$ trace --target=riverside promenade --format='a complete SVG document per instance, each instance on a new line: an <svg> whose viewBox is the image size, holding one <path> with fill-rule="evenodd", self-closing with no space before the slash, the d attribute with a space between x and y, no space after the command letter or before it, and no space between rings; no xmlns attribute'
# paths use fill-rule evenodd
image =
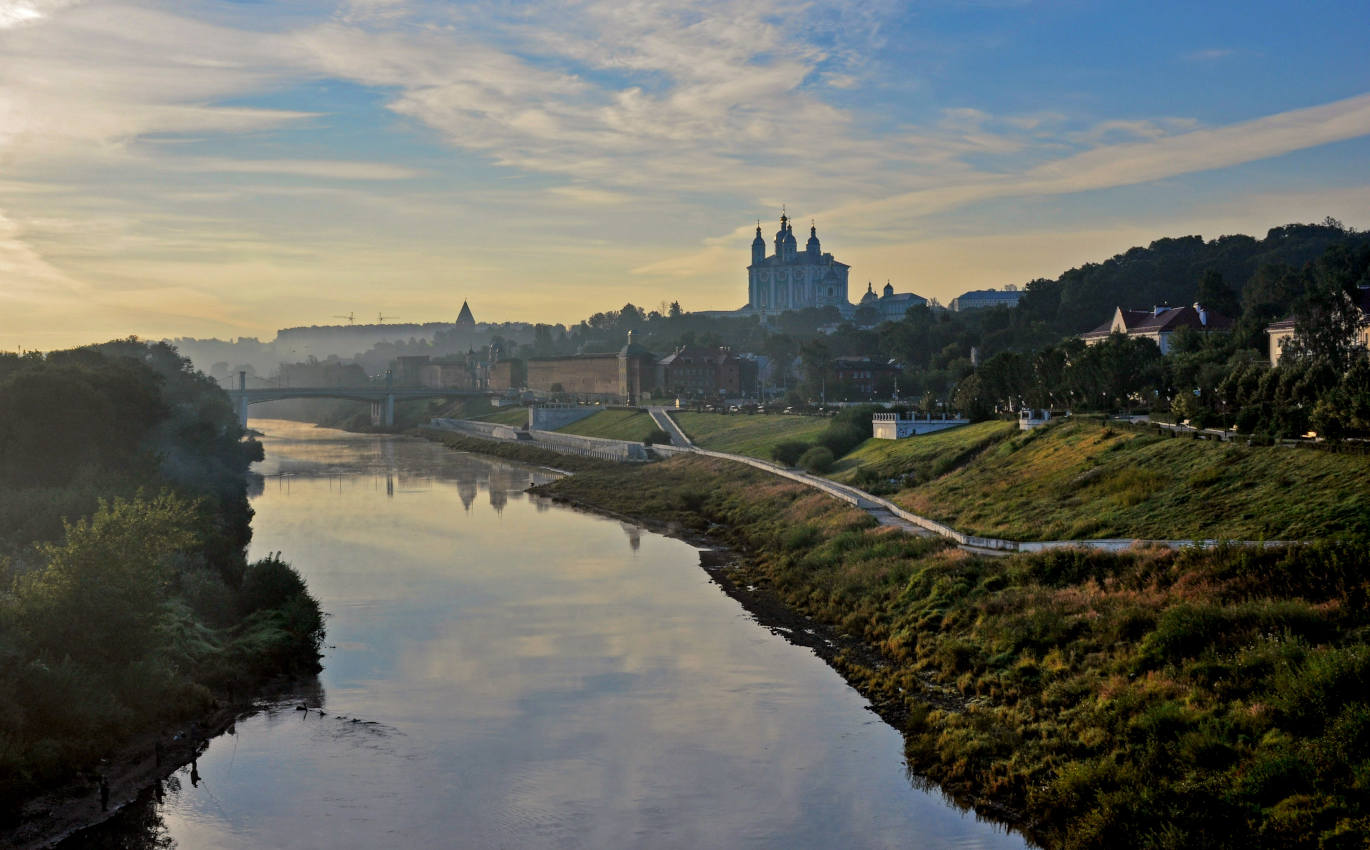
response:
<svg viewBox="0 0 1370 850"><path fill-rule="evenodd" d="M960 547L973 553L995 555L1073 548L1082 548L1117 552L1136 546L1158 546L1173 549L1195 547L1208 548L1226 542L1244 545L1284 545L1289 541L1243 541L1118 538L1078 540L1022 541L970 535L937 521L908 511L888 500L855 487L756 458L706 449L694 444L670 415L667 407L648 407L649 415L659 427L671 435L672 446L652 446L652 452L660 457L683 453L691 453L747 465L819 490L868 513L881 525L897 528L908 533L939 536L952 540ZM542 448L624 462L641 462L649 459L642 444L626 441L571 436L550 432L526 432L521 437L513 428L466 420L434 419L431 427L499 441L526 440Z"/></svg>

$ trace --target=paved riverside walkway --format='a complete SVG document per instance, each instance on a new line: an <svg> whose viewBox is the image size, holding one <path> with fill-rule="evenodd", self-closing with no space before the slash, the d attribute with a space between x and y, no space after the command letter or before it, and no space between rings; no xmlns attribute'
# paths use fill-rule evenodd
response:
<svg viewBox="0 0 1370 850"><path fill-rule="evenodd" d="M693 443L669 414L667 408L663 406L648 407L649 414L658 427L670 434L673 446L689 449L695 448Z"/></svg>

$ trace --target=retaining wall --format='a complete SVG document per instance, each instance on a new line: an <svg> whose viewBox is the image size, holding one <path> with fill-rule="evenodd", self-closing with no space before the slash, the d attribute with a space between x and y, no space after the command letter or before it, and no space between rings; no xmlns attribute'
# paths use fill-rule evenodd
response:
<svg viewBox="0 0 1370 850"><path fill-rule="evenodd" d="M640 443L564 434L539 430L522 431L494 423L440 418L431 420L430 427L464 434L484 439L511 442L515 441L566 454L572 454L619 462L642 462L649 459L645 446Z"/></svg>
<svg viewBox="0 0 1370 850"><path fill-rule="evenodd" d="M534 405L529 407L529 417L528 426L530 430L554 431L572 423L588 417L604 409L603 407L565 406L550 406Z"/></svg>

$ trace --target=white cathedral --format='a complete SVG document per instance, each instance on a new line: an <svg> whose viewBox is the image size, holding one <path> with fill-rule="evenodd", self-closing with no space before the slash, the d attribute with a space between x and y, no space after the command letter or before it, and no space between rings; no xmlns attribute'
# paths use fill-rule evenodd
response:
<svg viewBox="0 0 1370 850"><path fill-rule="evenodd" d="M848 283L849 266L834 259L833 255L822 253L815 226L811 226L810 236L803 253L799 253L789 217L782 213L779 230L774 239L775 254L766 256L766 246L759 223L751 249L752 261L748 268L748 303L743 312L775 315L785 311L817 307L836 306L846 317L855 309L849 300Z"/></svg>

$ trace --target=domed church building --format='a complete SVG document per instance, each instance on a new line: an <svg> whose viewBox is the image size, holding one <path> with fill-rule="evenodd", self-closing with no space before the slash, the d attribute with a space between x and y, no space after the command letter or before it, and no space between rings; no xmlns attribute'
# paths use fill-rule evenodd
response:
<svg viewBox="0 0 1370 850"><path fill-rule="evenodd" d="M748 303L743 311L772 315L786 311L817 307L835 306L847 317L855 310L849 299L848 286L849 266L822 252L815 226L811 226L810 234L803 252L798 251L790 219L782 213L780 227L774 238L774 253L768 256L759 223L751 250L751 263L748 267Z"/></svg>

